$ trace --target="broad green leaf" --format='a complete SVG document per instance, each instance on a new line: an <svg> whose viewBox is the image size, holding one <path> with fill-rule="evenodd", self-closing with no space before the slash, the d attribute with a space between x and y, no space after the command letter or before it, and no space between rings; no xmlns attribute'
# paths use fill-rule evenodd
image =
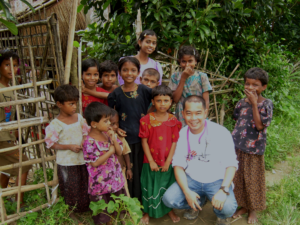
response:
<svg viewBox="0 0 300 225"><path fill-rule="evenodd" d="M93 212L92 216L93 215L94 216L102 212L107 206L107 205L104 200L104 199L99 200L101 201L95 202L91 202L89 206L89 207Z"/></svg>
<svg viewBox="0 0 300 225"><path fill-rule="evenodd" d="M252 12L252 10L248 8L247 7L244 11L244 13L247 13L248 14Z"/></svg>
<svg viewBox="0 0 300 225"><path fill-rule="evenodd" d="M108 0L108 2L107 0L103 6L103 10L104 10L108 7L112 0Z"/></svg>
<svg viewBox="0 0 300 225"><path fill-rule="evenodd" d="M200 25L199 28L200 29L204 31L207 36L211 35L210 34L210 32L209 28L208 28L204 25Z"/></svg>
<svg viewBox="0 0 300 225"><path fill-rule="evenodd" d="M13 35L18 35L18 30L17 26L13 23L8 21L1 18L0 17L0 22L4 24L10 31Z"/></svg>
<svg viewBox="0 0 300 225"><path fill-rule="evenodd" d="M77 13L81 12L84 7L84 5L80 4L82 5L79 5L77 9Z"/></svg>
<svg viewBox="0 0 300 225"><path fill-rule="evenodd" d="M80 45L77 41L73 41L73 46L79 48L80 46Z"/></svg>
<svg viewBox="0 0 300 225"><path fill-rule="evenodd" d="M27 5L34 13L35 11L35 10L31 4L27 1L25 0L20 0Z"/></svg>
<svg viewBox="0 0 300 225"><path fill-rule="evenodd" d="M107 208L107 212L110 214L112 214L115 210L115 203L112 201L111 200L108 204Z"/></svg>
<svg viewBox="0 0 300 225"><path fill-rule="evenodd" d="M131 40L131 39L130 35L126 35L125 37L127 44L129 44Z"/></svg>
<svg viewBox="0 0 300 225"><path fill-rule="evenodd" d="M154 16L157 21L159 21L159 14L158 13L154 13Z"/></svg>
<svg viewBox="0 0 300 225"><path fill-rule="evenodd" d="M234 3L234 7L235 9L240 8L244 7L243 6L243 3L239 1Z"/></svg>

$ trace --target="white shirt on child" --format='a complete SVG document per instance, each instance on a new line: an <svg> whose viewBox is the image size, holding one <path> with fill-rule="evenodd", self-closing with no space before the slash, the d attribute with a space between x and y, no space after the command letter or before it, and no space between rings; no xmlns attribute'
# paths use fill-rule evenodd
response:
<svg viewBox="0 0 300 225"><path fill-rule="evenodd" d="M83 135L87 135L90 129L85 120L80 114L76 114L78 115L78 122L71 124L66 124L55 118L51 122L46 128L46 133L45 140L47 148L50 148L56 143L64 145L68 144L81 145L83 139ZM86 164L83 156L83 151L76 153L70 150L56 150L56 160L57 164L64 166L81 165Z"/></svg>
<svg viewBox="0 0 300 225"><path fill-rule="evenodd" d="M238 163L236 156L233 140L230 132L224 127L211 121L207 121L207 128L199 134L194 135L189 130L189 135L190 149L194 156L190 161L187 160L188 150L187 133L188 125L181 129L179 138L173 159L172 165L182 167L191 178L202 183L211 183L220 179L224 179L225 173L227 167L234 167L238 168ZM204 131L204 133L199 144L199 138Z"/></svg>

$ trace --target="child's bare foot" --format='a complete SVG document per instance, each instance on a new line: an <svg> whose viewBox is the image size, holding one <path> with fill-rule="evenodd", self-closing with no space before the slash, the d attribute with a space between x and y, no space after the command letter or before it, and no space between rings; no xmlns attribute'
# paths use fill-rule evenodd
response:
<svg viewBox="0 0 300 225"><path fill-rule="evenodd" d="M179 217L174 213L173 208L168 214L168 215L171 219L173 222L174 223L176 223L180 221L180 217Z"/></svg>
<svg viewBox="0 0 300 225"><path fill-rule="evenodd" d="M257 215L256 217L256 212L254 211L249 211L248 216L248 224L254 224L258 222Z"/></svg>
<svg viewBox="0 0 300 225"><path fill-rule="evenodd" d="M145 224L149 224L149 220L150 218L148 213L145 213L140 221L140 224L144 225Z"/></svg>
<svg viewBox="0 0 300 225"><path fill-rule="evenodd" d="M232 218L236 219L237 218L242 215L248 212L248 210L246 208L242 207L242 208L235 210L237 211L233 214Z"/></svg>

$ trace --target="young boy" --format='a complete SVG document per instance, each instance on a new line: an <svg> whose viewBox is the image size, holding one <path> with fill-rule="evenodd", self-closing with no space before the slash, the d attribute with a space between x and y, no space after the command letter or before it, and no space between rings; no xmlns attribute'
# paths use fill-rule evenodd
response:
<svg viewBox="0 0 300 225"><path fill-rule="evenodd" d="M0 50L0 88L10 87L9 83L12 78L12 73L10 59L12 56L13 60L13 64L14 74L16 74L18 70L19 63L19 57L14 51L10 50ZM15 146L16 136L17 132L14 130L12 131L0 131L0 150L6 148ZM11 165L9 164L19 163L19 150L14 150L12 151L0 153L0 166ZM0 123L9 122L15 120L15 106L9 105L11 106L1 107L0 110ZM17 168L13 169L7 170L1 173L1 187L5 189L8 185L10 176L18 176L19 169ZM14 96L13 91L8 91L0 94L0 102L8 102L14 100ZM24 166L22 168L21 185L26 185L26 181L28 173L32 166ZM22 155L22 161L26 161L29 159L24 155ZM23 197L24 193L21 193L20 199L22 205L23 201ZM17 179L16 185L18 185L18 177Z"/></svg>
<svg viewBox="0 0 300 225"><path fill-rule="evenodd" d="M155 69L151 68L145 69L141 77L140 78L140 83L152 89L157 86L159 85L160 76L159 72Z"/></svg>
<svg viewBox="0 0 300 225"><path fill-rule="evenodd" d="M133 175L131 168L129 153L131 153L130 147L124 137L122 137L118 135L117 137L123 144L123 149L122 154L121 156L117 156L122 168L122 172L125 179L125 183L124 186L128 196L130 197L130 196L128 188L127 179L130 180L132 179ZM117 135L117 131L119 127L119 118L118 113L116 110L112 109L112 113L110 120L112 129ZM125 172L126 170L126 174Z"/></svg>

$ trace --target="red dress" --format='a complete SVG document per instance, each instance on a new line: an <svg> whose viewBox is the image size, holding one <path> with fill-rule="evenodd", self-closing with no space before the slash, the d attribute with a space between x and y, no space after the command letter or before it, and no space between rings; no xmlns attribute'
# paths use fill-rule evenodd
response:
<svg viewBox="0 0 300 225"><path fill-rule="evenodd" d="M107 99L103 99L92 96L91 95L87 96L85 96L82 92L82 103L83 112L84 114L85 109L90 103L95 102L100 102L108 106L108 104ZM98 92L102 92L109 93L111 93L102 88L98 87L96 87L96 91Z"/></svg>
<svg viewBox="0 0 300 225"><path fill-rule="evenodd" d="M168 120L163 122L156 120L154 113L150 113L140 119L140 125L139 138L148 138L148 143L153 160L157 163L158 166L163 166L169 154L169 152L173 142L177 142L179 137L179 132L182 126L182 124L177 119L174 115L170 114ZM145 154L143 163L149 163L149 162Z"/></svg>

